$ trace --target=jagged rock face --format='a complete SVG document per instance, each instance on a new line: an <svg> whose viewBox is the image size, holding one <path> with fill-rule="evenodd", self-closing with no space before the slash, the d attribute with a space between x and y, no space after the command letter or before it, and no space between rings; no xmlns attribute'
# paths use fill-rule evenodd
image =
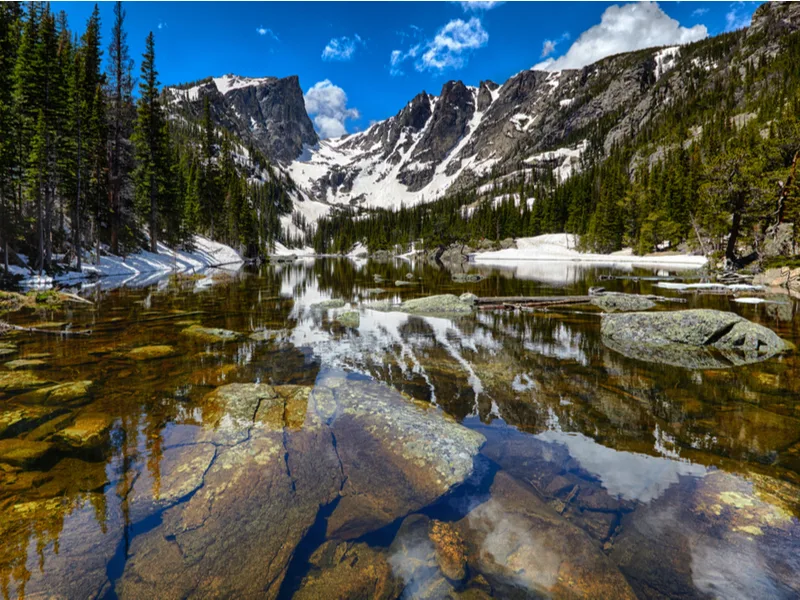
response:
<svg viewBox="0 0 800 600"><path fill-rule="evenodd" d="M195 119L202 116L204 98L209 97L212 116L216 124L237 134L242 140L250 141L270 159L283 163L296 159L302 152L305 145L314 145L319 141L305 107L303 93L297 76L282 78L269 77L254 79L227 75L219 78L210 78L195 86L179 88L166 88L173 111L188 110Z"/></svg>

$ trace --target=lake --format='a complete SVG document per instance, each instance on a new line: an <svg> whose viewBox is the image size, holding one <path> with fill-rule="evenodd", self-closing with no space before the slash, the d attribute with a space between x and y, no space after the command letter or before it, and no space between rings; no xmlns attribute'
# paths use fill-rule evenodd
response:
<svg viewBox="0 0 800 600"><path fill-rule="evenodd" d="M329 258L141 282L114 290L111 278L82 293L95 304L8 315L13 324L92 331L91 335L62 337L16 332L0 342L0 521L0 581L5 598L577 598L797 598L800 594L800 366L796 351L750 365L700 370L663 365L624 355L602 344L599 310L587 305L524 311L484 310L463 317L425 316L368 308L371 302L400 300L442 293L506 296L586 294L590 286L687 300L659 305L656 309L711 308L732 311L767 327L794 344L800 343L800 304L784 295L759 304L736 303L731 295L689 294L657 285L667 277L696 280L696 274L563 263L519 263L508 266L468 265L464 270L484 276L480 282L455 283L450 272L432 265Z"/></svg>

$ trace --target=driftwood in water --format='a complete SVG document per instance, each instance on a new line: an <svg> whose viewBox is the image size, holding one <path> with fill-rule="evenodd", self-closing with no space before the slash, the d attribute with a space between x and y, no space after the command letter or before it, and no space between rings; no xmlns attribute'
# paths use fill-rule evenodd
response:
<svg viewBox="0 0 800 600"><path fill-rule="evenodd" d="M24 332L63 336L87 336L91 334L92 330L74 330L46 329L27 327L11 324L6 322L0 321L0 335L1 335L9 331L20 331Z"/></svg>
<svg viewBox="0 0 800 600"><path fill-rule="evenodd" d="M586 303L590 302L593 296L561 296L517 297L489 297L477 298L474 302L478 305L483 305L487 304L491 305L518 304L540 304L544 305L569 303L574 304Z"/></svg>
<svg viewBox="0 0 800 600"><path fill-rule="evenodd" d="M601 293L592 295L578 296L547 296L525 297L490 297L476 298L475 305L482 310L528 308L535 308L557 306L589 304L593 299L604 295ZM685 303L687 299L675 298L653 295L641 295L641 297L658 302L666 302Z"/></svg>

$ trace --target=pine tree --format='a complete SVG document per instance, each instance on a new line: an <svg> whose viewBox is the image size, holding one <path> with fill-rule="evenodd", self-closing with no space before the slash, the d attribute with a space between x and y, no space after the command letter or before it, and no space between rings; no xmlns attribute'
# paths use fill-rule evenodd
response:
<svg viewBox="0 0 800 600"><path fill-rule="evenodd" d="M155 66L154 36L151 31L146 40L146 47L141 66L141 77L139 87L140 95L137 107L137 117L134 134L137 165L134 175L139 212L149 224L150 250L156 254L159 234L159 207L165 203L166 192L169 182L170 154L168 145L167 128L163 107L160 102L158 87L160 84Z"/></svg>
<svg viewBox="0 0 800 600"><path fill-rule="evenodd" d="M119 0L114 6L114 21L111 40L108 51L109 61L108 67L109 127L108 161L109 165L110 227L110 248L112 253L119 253L119 241L123 217L128 208L123 196L132 168L132 155L127 140L132 133L133 122L135 113L133 105L133 79L132 75L133 61L130 57L127 42L127 34L124 28L126 13Z"/></svg>

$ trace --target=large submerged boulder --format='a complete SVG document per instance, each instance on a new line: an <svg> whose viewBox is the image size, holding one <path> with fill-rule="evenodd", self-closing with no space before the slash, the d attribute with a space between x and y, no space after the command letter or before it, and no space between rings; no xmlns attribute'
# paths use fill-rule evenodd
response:
<svg viewBox="0 0 800 600"><path fill-rule="evenodd" d="M632 358L690 368L723 368L761 361L789 349L787 344L771 330L732 313L705 309L664 312L611 314L604 315L601 330L604 344L612 349Z"/></svg>
<svg viewBox="0 0 800 600"><path fill-rule="evenodd" d="M174 425L163 435L164 457L157 487L153 477L140 477L130 497L133 519L141 519L157 510L164 510L160 525L134 539L117 591L121 597L182 598L202 590L205 597L277 597L295 549L318 518L321 507L336 507L328 519L328 537L354 538L382 527L433 502L472 473L474 457L485 438L455 422L436 408L414 404L386 385L327 376L314 387L232 383L218 388L203 398L202 425ZM337 552L365 562L359 567L328 557L337 571L303 582L304 597L317 597L329 585L348 595L364 587L350 579L366 569L374 576L371 582L391 592L398 584L382 559L364 547L340 546Z"/></svg>

